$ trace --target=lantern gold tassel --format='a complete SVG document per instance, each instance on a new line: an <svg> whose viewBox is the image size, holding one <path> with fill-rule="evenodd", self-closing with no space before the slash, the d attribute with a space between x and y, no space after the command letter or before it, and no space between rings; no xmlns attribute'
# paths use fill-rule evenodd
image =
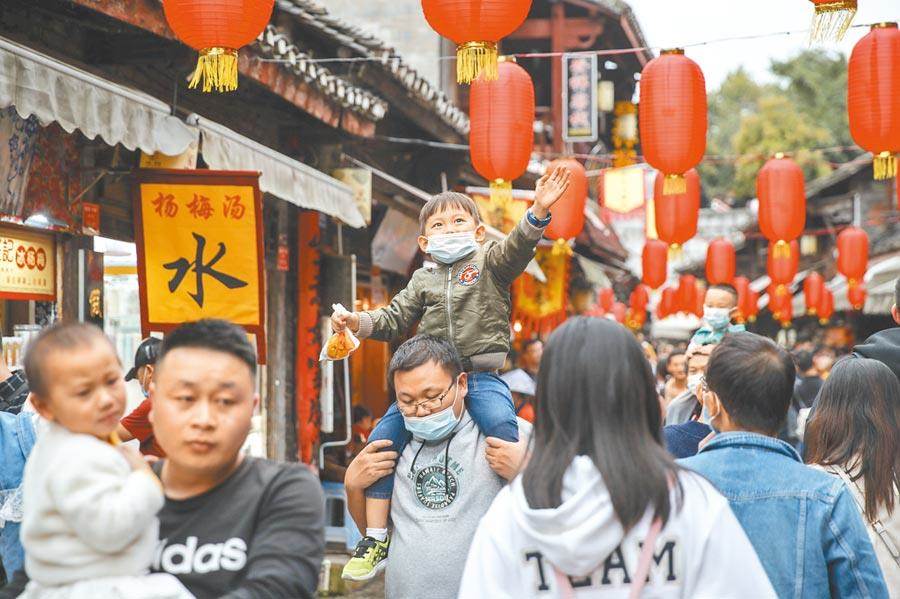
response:
<svg viewBox="0 0 900 599"><path fill-rule="evenodd" d="M490 198L493 205L498 208L507 206L512 200L512 183L503 179L496 179L490 182Z"/></svg>
<svg viewBox="0 0 900 599"><path fill-rule="evenodd" d="M202 91L207 93L212 91L225 92L237 90L238 84L238 52L234 49L219 47L210 47L200 51L196 69L189 84L189 88L196 88L202 80Z"/></svg>
<svg viewBox="0 0 900 599"><path fill-rule="evenodd" d="M498 79L498 52L496 43L490 42L468 42L459 46L457 50L457 82L463 84L469 84L481 75L483 75L484 80L491 81Z"/></svg>
<svg viewBox="0 0 900 599"><path fill-rule="evenodd" d="M566 239L560 238L555 241L551 251L551 255L556 256L564 255L571 256L573 255L573 251L571 247Z"/></svg>
<svg viewBox="0 0 900 599"><path fill-rule="evenodd" d="M890 152L886 151L880 153L874 157L873 162L874 180L883 180L895 177L897 173L897 164L896 157Z"/></svg>
<svg viewBox="0 0 900 599"><path fill-rule="evenodd" d="M667 256L668 261L673 262L681 259L683 255L683 245L676 243L669 246L668 257Z"/></svg>
<svg viewBox="0 0 900 599"><path fill-rule="evenodd" d="M663 188L663 195L671 195L686 193L686 180L684 175L672 174L667 174L664 179Z"/></svg>
<svg viewBox="0 0 900 599"><path fill-rule="evenodd" d="M810 33L810 42L839 41L844 37L857 11L857 0L838 0L816 5L812 27Z"/></svg>
<svg viewBox="0 0 900 599"><path fill-rule="evenodd" d="M783 240L778 240L775 244L773 251L773 258L783 258L787 259L791 257L791 246L787 241Z"/></svg>

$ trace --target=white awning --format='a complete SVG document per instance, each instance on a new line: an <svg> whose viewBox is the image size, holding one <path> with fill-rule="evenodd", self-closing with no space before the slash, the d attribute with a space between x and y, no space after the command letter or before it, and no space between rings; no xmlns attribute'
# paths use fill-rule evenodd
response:
<svg viewBox="0 0 900 599"><path fill-rule="evenodd" d="M171 114L166 104L148 95L116 84L0 37L0 108L13 106L23 119L34 115L44 126L56 121L68 134L77 129L90 139L100 137L109 145L121 144L131 151L139 149L146 153L181 154L196 139L197 133Z"/></svg>
<svg viewBox="0 0 900 599"><path fill-rule="evenodd" d="M255 170L261 173L259 183L261 191L271 194L300 207L318 211L336 217L351 227L358 228L366 226L365 221L356 205L353 192L348 186L318 170L258 143L219 124L196 115L188 117L188 123L199 127L202 137L202 156L211 168L219 170Z"/></svg>

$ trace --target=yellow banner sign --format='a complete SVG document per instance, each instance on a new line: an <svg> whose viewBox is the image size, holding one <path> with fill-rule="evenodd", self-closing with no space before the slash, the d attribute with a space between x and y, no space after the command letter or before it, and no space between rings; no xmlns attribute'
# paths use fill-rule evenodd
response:
<svg viewBox="0 0 900 599"><path fill-rule="evenodd" d="M264 281L261 204L257 173L205 171L144 170L137 173L135 215L143 333L147 335L152 330L169 330L181 323L206 318L219 318L233 322L262 338L264 326Z"/></svg>
<svg viewBox="0 0 900 599"><path fill-rule="evenodd" d="M55 242L54 237L18 228L5 226L0 228L0 299L56 301L56 265Z"/></svg>

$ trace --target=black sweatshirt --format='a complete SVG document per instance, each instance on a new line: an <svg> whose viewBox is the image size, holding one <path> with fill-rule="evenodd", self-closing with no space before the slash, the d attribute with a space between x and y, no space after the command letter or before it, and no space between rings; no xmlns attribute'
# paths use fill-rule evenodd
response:
<svg viewBox="0 0 900 599"><path fill-rule="evenodd" d="M315 596L324 548L324 500L319 481L303 466L248 457L228 479L215 488L201 495L180 501L167 499L159 515L161 540L151 567L153 572L167 572L174 575L198 598L226 597L230 599L297 599ZM158 462L154 468L158 474L162 462Z"/></svg>

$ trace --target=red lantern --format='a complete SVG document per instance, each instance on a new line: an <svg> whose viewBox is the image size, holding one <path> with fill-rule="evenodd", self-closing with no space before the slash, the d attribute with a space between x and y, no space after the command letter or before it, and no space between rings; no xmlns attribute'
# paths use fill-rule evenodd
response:
<svg viewBox="0 0 900 599"><path fill-rule="evenodd" d="M517 29L524 21L531 7L531 0L421 0L425 18L431 27L442 36L451 40L457 45L457 82L467 84L474 80L483 72L488 80L497 79L497 42Z"/></svg>
<svg viewBox="0 0 900 599"><path fill-rule="evenodd" d="M825 285L824 278L817 273L812 273L805 278L803 285L804 298L807 314L812 315L816 314L821 303L823 294L825 289Z"/></svg>
<svg viewBox="0 0 900 599"><path fill-rule="evenodd" d="M732 284L735 275L736 261L735 248L731 242L723 238L715 238L708 246L706 266L706 275L709 285L726 284Z"/></svg>
<svg viewBox="0 0 900 599"><path fill-rule="evenodd" d="M696 291L695 306L693 313L699 318L703 318L704 313L705 297L706 288L700 281L696 281Z"/></svg>
<svg viewBox="0 0 900 599"><path fill-rule="evenodd" d="M759 311L759 302L760 298L758 292L750 288L747 295L747 302L743 309L746 320L751 323L755 322Z"/></svg>
<svg viewBox="0 0 900 599"><path fill-rule="evenodd" d="M746 277L738 276L733 279L732 284L738 295L738 300L737 304L738 310L735 319L740 324L744 323L748 317L748 312L746 308L748 299L748 294L750 290L749 281Z"/></svg>
<svg viewBox="0 0 900 599"><path fill-rule="evenodd" d="M792 296L789 294L781 307L778 320L779 320L783 328L789 328L793 317L793 305Z"/></svg>
<svg viewBox="0 0 900 599"><path fill-rule="evenodd" d="M847 294L848 300L851 306L854 310L861 310L864 308L867 298L867 290L863 284L857 284L848 286Z"/></svg>
<svg viewBox="0 0 900 599"><path fill-rule="evenodd" d="M815 5L814 17L810 35L811 41L840 41L850 26L857 10L857 0L809 0Z"/></svg>
<svg viewBox="0 0 900 599"><path fill-rule="evenodd" d="M583 229L585 220L584 211L586 202L588 187L586 172L582 164L577 160L569 158L555 160L547 167L550 172L558 166L564 166L570 170L570 181L568 189L552 209L552 218L544 233L545 238L553 240L567 240L576 237Z"/></svg>
<svg viewBox="0 0 900 599"><path fill-rule="evenodd" d="M695 169L690 169L685 175L686 189L684 193L663 196L663 191L665 176L661 173L657 173L654 186L654 202L655 222L659 239L673 246L680 246L696 235L700 203L701 190L699 175Z"/></svg>
<svg viewBox="0 0 900 599"><path fill-rule="evenodd" d="M214 90L221 92L237 90L238 68L238 49L254 41L269 21L275 0L163 0L164 13L170 27L179 39L200 53L196 69L189 84L189 88L196 88L202 80L202 91L207 92Z"/></svg>
<svg viewBox="0 0 900 599"><path fill-rule="evenodd" d="M628 309L626 313L626 318L625 322L626 326L634 331L640 330L644 325L646 321L646 312L642 310L638 310Z"/></svg>
<svg viewBox="0 0 900 599"><path fill-rule="evenodd" d="M629 304L633 312L645 311L649 301L649 295L645 286L638 284L633 290L629 298Z"/></svg>
<svg viewBox="0 0 900 599"><path fill-rule="evenodd" d="M604 288L599 291L598 300L598 304L603 312L603 313L607 313L611 311L615 302L615 296L613 288Z"/></svg>
<svg viewBox="0 0 900 599"><path fill-rule="evenodd" d="M682 275L679 279L679 285L677 289L676 302L676 309L681 312L692 313L696 311L697 297L697 283L696 278L692 275Z"/></svg>
<svg viewBox="0 0 900 599"><path fill-rule="evenodd" d="M507 201L512 199L512 181L521 176L528 166L533 148L535 104L533 83L527 72L513 61L501 59L498 69L498 80L491 81L480 78L473 83L470 92L470 156L475 170L490 182L491 199L497 201Z"/></svg>
<svg viewBox="0 0 900 599"><path fill-rule="evenodd" d="M662 290L659 303L657 307L657 315L659 319L663 319L677 312L676 307L676 289L668 287Z"/></svg>
<svg viewBox="0 0 900 599"><path fill-rule="evenodd" d="M642 72L639 99L639 125L641 142L646 162L664 174L663 194L668 195L686 192L684 174L699 164L705 154L707 126L707 99L704 79L700 66L685 56L683 49L663 50L660 56L647 63Z"/></svg>
<svg viewBox="0 0 900 599"><path fill-rule="evenodd" d="M896 155L900 150L900 30L897 23L881 23L873 26L871 31L857 43L851 54L848 65L848 85L847 106L851 136L859 146L875 155L873 166L875 179L887 179L897 175Z"/></svg>
<svg viewBox="0 0 900 599"><path fill-rule="evenodd" d="M615 302L611 308L610 313L618 323L624 323L626 318L627 309L624 303L619 302Z"/></svg>
<svg viewBox="0 0 900 599"><path fill-rule="evenodd" d="M817 311L820 320L820 324L825 325L831 318L834 312L834 296L830 289L824 288L820 303Z"/></svg>
<svg viewBox="0 0 900 599"><path fill-rule="evenodd" d="M799 166L792 160L779 152L763 166L757 177L757 192L759 204L758 218L760 231L769 241L777 244L776 255L787 251L786 243L798 238L804 230L806 217L806 204L803 173Z"/></svg>
<svg viewBox="0 0 900 599"><path fill-rule="evenodd" d="M773 284L779 287L784 287L791 284L796 276L799 266L799 245L796 241L792 241L787 252L777 252L778 243L770 243L767 258L767 272Z"/></svg>
<svg viewBox="0 0 900 599"><path fill-rule="evenodd" d="M792 296L789 292L786 287L772 283L767 289L767 293L769 297L768 308L775 320L782 320L786 305L792 302Z"/></svg>
<svg viewBox="0 0 900 599"><path fill-rule="evenodd" d="M648 239L645 243L642 253L642 282L654 290L664 284L667 278L667 262L668 248L666 243L659 240Z"/></svg>
<svg viewBox="0 0 900 599"><path fill-rule="evenodd" d="M854 286L857 282L862 281L867 268L868 258L868 237L865 231L859 227L849 226L837 235L837 270L848 279L850 286Z"/></svg>

